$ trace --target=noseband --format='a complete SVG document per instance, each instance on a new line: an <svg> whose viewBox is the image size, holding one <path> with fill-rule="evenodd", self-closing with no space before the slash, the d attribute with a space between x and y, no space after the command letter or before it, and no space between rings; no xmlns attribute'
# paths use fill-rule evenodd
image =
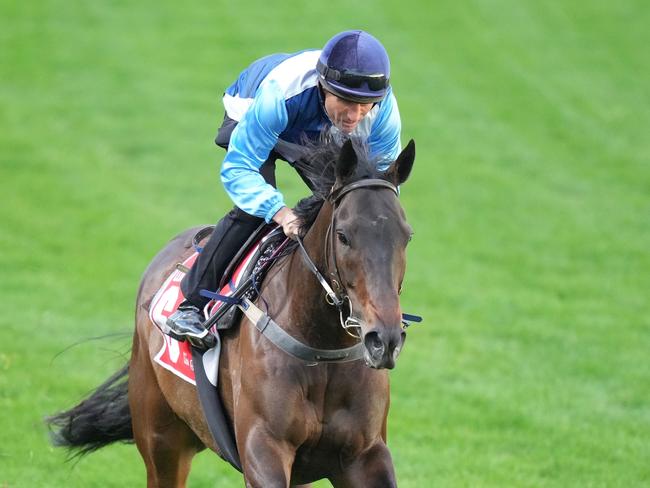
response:
<svg viewBox="0 0 650 488"><path fill-rule="evenodd" d="M332 230L335 226L335 212L333 211L331 220L326 232L325 245L325 257L326 265L330 263L329 256L331 250L334 271L330 273L334 287L338 292L337 294L317 268L309 256L300 238L298 240L302 255L307 265L326 291L326 301L331 305L336 307L339 313L341 326L348 334L357 339L361 339L361 320L354 316L351 301L344 288L338 267L335 249L334 234ZM353 191L360 188L386 188L398 195L397 188L390 182L380 179L365 179L348 184L332 190L327 198L334 208L335 211L344 196ZM344 307L347 300L350 314L344 319Z"/></svg>

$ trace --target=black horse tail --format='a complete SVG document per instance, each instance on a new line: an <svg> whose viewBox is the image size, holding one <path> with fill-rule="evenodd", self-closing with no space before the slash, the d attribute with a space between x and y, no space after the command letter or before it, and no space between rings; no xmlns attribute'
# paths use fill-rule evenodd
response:
<svg viewBox="0 0 650 488"><path fill-rule="evenodd" d="M47 418L46 422L51 430L52 443L56 446L68 447L71 451L76 451L75 456L83 456L114 442L133 442L133 433L128 402L128 363L96 389L91 395L76 406Z"/></svg>

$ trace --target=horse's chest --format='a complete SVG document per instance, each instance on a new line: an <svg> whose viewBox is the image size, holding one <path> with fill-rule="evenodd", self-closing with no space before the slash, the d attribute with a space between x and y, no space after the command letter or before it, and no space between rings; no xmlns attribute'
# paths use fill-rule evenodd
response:
<svg viewBox="0 0 650 488"><path fill-rule="evenodd" d="M330 414L324 418L321 424L320 440L335 445L358 444L363 444L374 439L381 428L383 417L379 411L373 411L366 408L362 409L354 409L340 408Z"/></svg>
<svg viewBox="0 0 650 488"><path fill-rule="evenodd" d="M348 386L334 385L318 395L314 395L315 399L307 396L305 412L309 412L305 417L312 419L313 430L309 435L310 441L332 445L364 444L374 441L382 430L388 408L388 390L375 385L371 388L360 385L353 389Z"/></svg>
<svg viewBox="0 0 650 488"><path fill-rule="evenodd" d="M387 407L386 401L368 402L360 399L339 406L322 409L319 405L307 403L305 407L305 419L311 419L305 424L310 426L307 438L298 447L294 464L294 475L301 479L301 474L310 473L319 473L323 476L327 476L333 468L354 459L376 442L383 432L384 418Z"/></svg>

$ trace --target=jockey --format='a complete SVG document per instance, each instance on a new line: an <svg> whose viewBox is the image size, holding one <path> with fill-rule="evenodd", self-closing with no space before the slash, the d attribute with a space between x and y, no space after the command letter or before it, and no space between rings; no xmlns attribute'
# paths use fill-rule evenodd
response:
<svg viewBox="0 0 650 488"><path fill-rule="evenodd" d="M201 310L209 301L198 293L202 289L215 290L232 258L262 221L278 223L289 238L298 236L300 223L291 208L287 207L280 192L275 187L275 161L281 159L293 164L300 158L302 145L307 140L316 141L324 131L337 138L354 137L366 142L371 156L376 156L381 170L396 159L401 149L400 137L401 123L398 108L390 86L390 62L385 49L377 39L362 30L340 32L329 40L322 50L307 50L292 54L273 54L252 63L226 91L223 98L225 109L224 121L215 139L216 144L227 150L221 169L221 179L235 206L217 225L194 265L182 281L181 286L185 300L168 320L166 333L179 340L188 339L195 344L210 345L211 337L203 326ZM309 185L309 179L301 174L302 179Z"/></svg>

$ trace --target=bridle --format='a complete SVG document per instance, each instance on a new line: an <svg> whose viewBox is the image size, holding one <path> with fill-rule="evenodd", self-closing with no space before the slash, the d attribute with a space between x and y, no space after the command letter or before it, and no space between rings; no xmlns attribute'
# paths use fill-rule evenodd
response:
<svg viewBox="0 0 650 488"><path fill-rule="evenodd" d="M329 273L332 279L333 288L326 280L308 255L301 238L297 238L304 261L326 292L325 298L327 303L337 308L341 325L348 334L357 339L361 339L361 319L355 317L350 298L347 294L340 275L336 254L335 231L334 233L336 210L344 196L353 191L362 188L383 188L391 190L398 197L398 191L395 185L385 180L375 178L361 180L333 189L327 198L333 208L331 220L326 232L324 253L326 266L330 265L330 251L333 270ZM349 314L344 318L346 300L349 308Z"/></svg>
<svg viewBox="0 0 650 488"><path fill-rule="evenodd" d="M314 365L324 362L335 362L339 363L359 360L363 358L365 354L364 344L361 340L361 320L354 317L349 298L341 281L336 260L334 237L331 230L335 224L335 211L344 195L359 188L380 187L389 189L397 195L397 188L387 181L378 179L367 179L358 181L333 190L327 198L334 208L325 241L325 255L329 257L328 248L332 248L332 254L334 270L332 274L337 292L332 288L308 255L301 238L297 238L303 260L325 290L327 304L337 307L342 327L351 335L359 340L355 345L340 349L324 349L314 348L301 342L292 336L281 327L266 313L261 310L249 298L235 298L233 302L239 307L257 330L270 341L287 354L304 361L309 365ZM421 322L421 317L402 313L402 324L404 328L408 326L410 322ZM345 318L344 304L347 299L351 313ZM232 298L217 295L217 298L230 300Z"/></svg>

